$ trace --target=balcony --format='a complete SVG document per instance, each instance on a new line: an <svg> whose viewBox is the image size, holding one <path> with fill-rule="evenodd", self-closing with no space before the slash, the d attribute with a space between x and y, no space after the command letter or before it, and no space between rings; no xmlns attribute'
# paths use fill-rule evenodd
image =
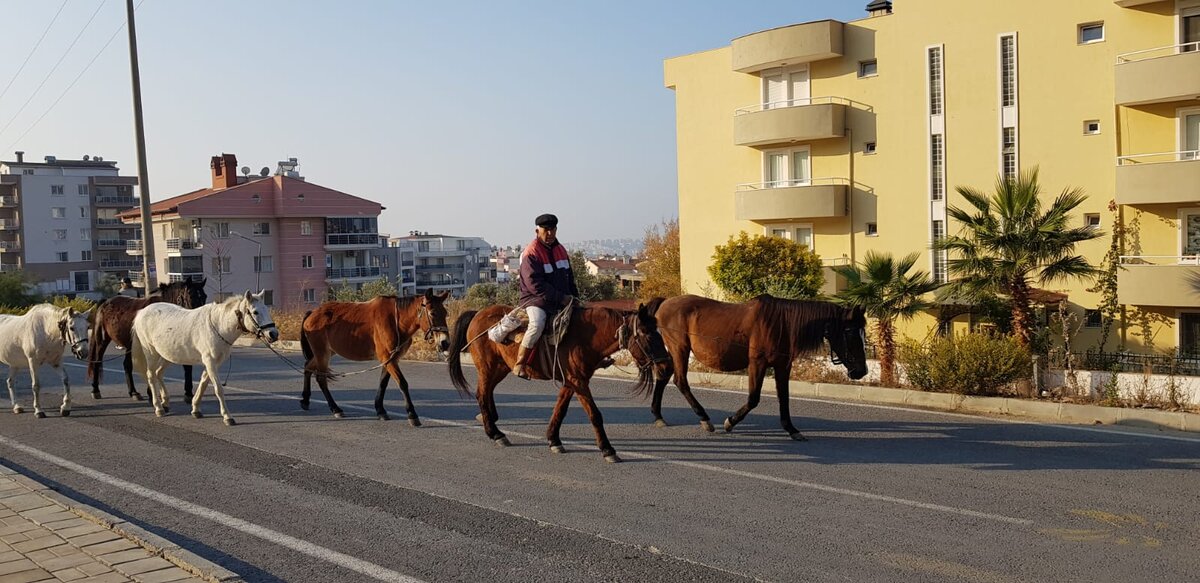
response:
<svg viewBox="0 0 1200 583"><path fill-rule="evenodd" d="M735 219L762 222L846 216L846 200L850 186L849 180L839 178L828 178L808 181L787 181L740 185L735 193Z"/></svg>
<svg viewBox="0 0 1200 583"><path fill-rule="evenodd" d="M97 239L96 244L97 248L103 250L117 250L124 249L128 250L127 241L120 239ZM139 255L140 253L140 241L138 241L139 245Z"/></svg>
<svg viewBox="0 0 1200 583"><path fill-rule="evenodd" d="M4 240L0 242L0 252L13 252L21 250L22 246L20 241L14 241Z"/></svg>
<svg viewBox="0 0 1200 583"><path fill-rule="evenodd" d="M140 240L127 240L125 243L125 247L127 254L132 255L143 255L143 242Z"/></svg>
<svg viewBox="0 0 1200 583"><path fill-rule="evenodd" d="M1128 205L1194 203L1200 200L1200 155L1200 150L1126 156L1118 158L1118 166L1116 170L1116 200L1119 204Z"/></svg>
<svg viewBox="0 0 1200 583"><path fill-rule="evenodd" d="M760 147L782 144L844 137L846 110L854 101L837 97L820 97L773 102L738 109L734 115L734 143L741 146Z"/></svg>
<svg viewBox="0 0 1200 583"><path fill-rule="evenodd" d="M130 270L138 270L142 268L142 261L129 259L131 260L103 260L99 261L99 266L101 270L109 271Z"/></svg>
<svg viewBox="0 0 1200 583"><path fill-rule="evenodd" d="M198 252L203 249L203 244L194 240L179 238L170 238L165 240L167 254L193 254L190 252Z"/></svg>
<svg viewBox="0 0 1200 583"><path fill-rule="evenodd" d="M380 241L378 233L342 233L338 234L326 234L325 250L376 248L380 247Z"/></svg>
<svg viewBox="0 0 1200 583"><path fill-rule="evenodd" d="M1118 105L1138 105L1191 100L1200 95L1200 43L1188 43L1118 55L1115 73L1115 100Z"/></svg>
<svg viewBox="0 0 1200 583"><path fill-rule="evenodd" d="M199 281L205 278L204 272L200 272L169 273L167 273L169 283L178 283L191 280L192 281Z"/></svg>
<svg viewBox="0 0 1200 583"><path fill-rule="evenodd" d="M1200 304L1200 256L1121 256L1121 270L1118 274L1118 297L1121 304L1142 306L1193 307Z"/></svg>
<svg viewBox="0 0 1200 583"><path fill-rule="evenodd" d="M0 264L0 273L14 272L21 270L21 266L18 264L9 264Z"/></svg>
<svg viewBox="0 0 1200 583"><path fill-rule="evenodd" d="M105 218L99 217L95 219L96 227L119 227L123 226L123 220L116 218Z"/></svg>
<svg viewBox="0 0 1200 583"><path fill-rule="evenodd" d="M143 273L140 269L138 270L131 270L127 274L131 281L135 286L141 287L145 287L145 278Z"/></svg>
<svg viewBox="0 0 1200 583"><path fill-rule="evenodd" d="M138 206L139 202L138 198L131 196L109 195L101 195L95 197L95 203L97 206L130 207Z"/></svg>
<svg viewBox="0 0 1200 583"><path fill-rule="evenodd" d="M19 205L17 198L14 196L0 196L0 207L15 207Z"/></svg>
<svg viewBox="0 0 1200 583"><path fill-rule="evenodd" d="M16 219L0 219L0 230L15 230L19 228L19 221Z"/></svg>
<svg viewBox="0 0 1200 583"><path fill-rule="evenodd" d="M822 295L828 296L832 296L846 289L847 285L847 279L834 271L834 267L850 265L848 257L842 257L840 258L822 259L822 272L825 280L821 290Z"/></svg>
<svg viewBox="0 0 1200 583"><path fill-rule="evenodd" d="M421 272L440 272L461 271L466 268L466 263L450 263L452 264L430 265L419 265L415 266L416 271Z"/></svg>
<svg viewBox="0 0 1200 583"><path fill-rule="evenodd" d="M843 53L843 39L844 23L832 20L819 21L776 28L740 37L732 41L732 70L744 73L755 73L769 68L841 57Z"/></svg>
<svg viewBox="0 0 1200 583"><path fill-rule="evenodd" d="M359 267L355 267L337 268L327 267L325 277L328 280L336 280L366 278L379 278L381 275L381 268L377 266L363 266Z"/></svg>
<svg viewBox="0 0 1200 583"><path fill-rule="evenodd" d="M1166 0L1113 0L1117 6L1128 8L1135 7L1164 1Z"/></svg>

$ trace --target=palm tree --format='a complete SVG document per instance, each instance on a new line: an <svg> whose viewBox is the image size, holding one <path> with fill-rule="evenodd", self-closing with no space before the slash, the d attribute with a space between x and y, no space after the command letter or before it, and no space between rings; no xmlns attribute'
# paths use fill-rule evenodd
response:
<svg viewBox="0 0 1200 583"><path fill-rule="evenodd" d="M1075 244L1102 237L1100 230L1083 226L1069 227L1072 222L1069 213L1087 199L1080 188L1064 189L1046 210L1042 206L1036 166L1014 179L1001 176L997 178L994 192L989 195L970 187L960 186L955 189L970 205L969 209L950 207L947 213L964 227L958 235L934 241L933 249L951 254L947 262L948 273L958 278L943 289L955 297L970 298L987 293L995 293L1007 298L1011 307L1013 335L1027 348L1034 333L1030 294L1035 281L1041 285L1074 278L1084 280L1094 277L1100 272L1075 251Z"/></svg>
<svg viewBox="0 0 1200 583"><path fill-rule="evenodd" d="M919 253L912 253L896 262L890 253L877 253L868 250L863 261L857 265L834 267L836 272L847 279L847 287L835 296L842 304L864 307L868 316L875 319L876 334L879 344L879 358L881 366L881 383L886 386L895 386L895 362L896 348L894 338L896 319L908 320L933 305L924 297L939 287L925 271L909 272L919 259Z"/></svg>

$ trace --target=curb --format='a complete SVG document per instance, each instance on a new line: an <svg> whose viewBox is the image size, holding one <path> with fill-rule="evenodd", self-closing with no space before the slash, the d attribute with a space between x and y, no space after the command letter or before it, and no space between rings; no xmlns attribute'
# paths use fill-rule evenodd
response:
<svg viewBox="0 0 1200 583"><path fill-rule="evenodd" d="M0 465L0 474L15 475L14 479L43 497L84 519L97 524L117 534L190 573L212 583L245 583L241 576L199 556L162 537L149 532L132 523L86 504L74 500L6 466Z"/></svg>

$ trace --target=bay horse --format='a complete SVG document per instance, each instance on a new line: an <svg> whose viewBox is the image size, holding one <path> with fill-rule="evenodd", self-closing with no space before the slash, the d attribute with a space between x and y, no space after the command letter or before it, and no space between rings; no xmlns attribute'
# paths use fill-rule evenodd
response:
<svg viewBox="0 0 1200 583"><path fill-rule="evenodd" d="M93 309L94 315L91 335L89 360L87 377L92 381L92 396L96 399L102 398L99 386L102 379L104 355L109 344L113 342L126 351L123 361L126 381L130 397L140 401L144 399L135 387L133 373L131 326L137 312L148 305L160 302L169 302L184 308L197 308L207 303L207 295L204 289L206 280L188 281L159 284L157 292L144 298L134 298L123 296L116 296L103 301ZM193 386L192 365L184 365L185 398L191 401Z"/></svg>
<svg viewBox="0 0 1200 583"><path fill-rule="evenodd" d="M28 368L31 376L34 412L37 419L46 417L40 405L40 383L37 370L41 365L48 364L60 373L64 388L63 400L60 409L60 416L69 416L71 404L69 379L65 368L61 366L65 347L69 346L73 354L80 360L86 360L88 352L88 322L91 310L79 312L70 307L59 308L49 304L40 304L31 308L23 315L0 315L0 363L8 366L7 385L13 414L20 414L23 410L16 400L14 383L17 370Z"/></svg>
<svg viewBox="0 0 1200 583"><path fill-rule="evenodd" d="M365 302L326 302L305 314L301 327L300 342L305 359L304 378L300 407L309 410L312 379L314 375L331 412L339 419L345 415L333 399L327 382L336 375L330 371L330 360L335 354L352 361L376 360L382 365L374 406L379 420L391 419L383 404L389 377L394 377L403 395L410 425L418 428L421 424L410 397L408 382L399 368L398 361L409 349L416 334L423 331L426 341L436 338L439 351L444 352L448 346L447 311L443 302L450 295L448 291L436 294L429 289L423 295L406 297L380 296Z"/></svg>
<svg viewBox="0 0 1200 583"><path fill-rule="evenodd" d="M193 418L203 417L199 406L207 385L211 383L220 406L220 412L226 425L234 425L235 421L227 409L218 375L219 368L229 356L235 340L244 335L253 335L272 343L278 340L279 332L263 299L264 291L254 294L247 290L244 295L231 297L222 302L189 309L165 302L151 304L137 313L132 323L132 354L134 366L144 373L150 386L150 394L156 415L160 417L169 413L169 397L163 381L163 373L168 363L203 365L204 369L191 402Z"/></svg>
<svg viewBox="0 0 1200 583"><path fill-rule="evenodd" d="M666 359L666 352L654 318L643 305L635 312L624 312L610 308L584 308L576 312L557 349L549 358L536 356L527 368L532 379L550 379L563 381L546 433L546 438L552 452L562 454L565 450L560 439L560 428L572 396L576 397L587 414L594 429L597 445L606 461L613 463L621 461L604 431L602 415L593 398L589 385L590 380L602 361L619 350L633 348L652 359ZM452 382L465 396L472 393L462 372L460 353L469 349L477 372L477 400L485 434L498 446L510 446L507 436L495 426L499 418L493 390L510 372L516 361L519 342L501 346L487 338L486 332L511 310L511 306L492 306L480 311L468 311L458 317L452 334L448 362ZM639 366L639 377L634 390L644 393L653 381L652 366ZM551 350L545 342L539 342L537 351Z"/></svg>
<svg viewBox="0 0 1200 583"><path fill-rule="evenodd" d="M647 308L656 317L671 360L658 365L651 409L657 426L666 426L661 414L662 391L673 374L679 391L699 418L702 429L711 432L713 427L706 412L693 395L687 377L690 354L707 367L721 371L747 370L749 395L746 404L724 422L724 430L729 433L759 402L766 369L773 368L782 427L793 440L807 440L794 426L790 417L788 392L791 369L798 355L815 352L828 340L832 363L845 365L849 379L858 380L868 373L865 352L865 316L863 308L847 308L831 302L780 299L764 294L740 304L728 303L693 295L652 299Z"/></svg>

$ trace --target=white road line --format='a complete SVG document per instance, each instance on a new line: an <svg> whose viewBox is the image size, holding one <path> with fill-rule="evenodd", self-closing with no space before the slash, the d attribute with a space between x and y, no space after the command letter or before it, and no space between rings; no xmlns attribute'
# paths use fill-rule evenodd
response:
<svg viewBox="0 0 1200 583"><path fill-rule="evenodd" d="M702 463L671 459L627 449L622 449L619 453L623 456L652 460L668 464L774 483L800 488L906 506L940 512L949 513L1023 526L1035 524L1032 520L1017 518L954 507L917 501L809 482L800 481ZM226 385L225 388L230 391L253 394L283 400L296 401L300 398L280 394ZM422 417L423 421L478 431L479 425L427 417ZM505 431L509 435L513 435L533 440L541 440L545 437L514 431ZM374 408L351 404L342 404L342 408L374 413ZM563 440L577 446L587 446L588 442L572 440ZM181 379L169 379L179 383ZM314 401L320 401L318 396Z"/></svg>
<svg viewBox="0 0 1200 583"><path fill-rule="evenodd" d="M206 519L289 549L354 571L382 581L402 583L424 583L423 581L366 561L285 534L188 501L173 497L50 454L0 435L0 444L71 471L178 510Z"/></svg>

